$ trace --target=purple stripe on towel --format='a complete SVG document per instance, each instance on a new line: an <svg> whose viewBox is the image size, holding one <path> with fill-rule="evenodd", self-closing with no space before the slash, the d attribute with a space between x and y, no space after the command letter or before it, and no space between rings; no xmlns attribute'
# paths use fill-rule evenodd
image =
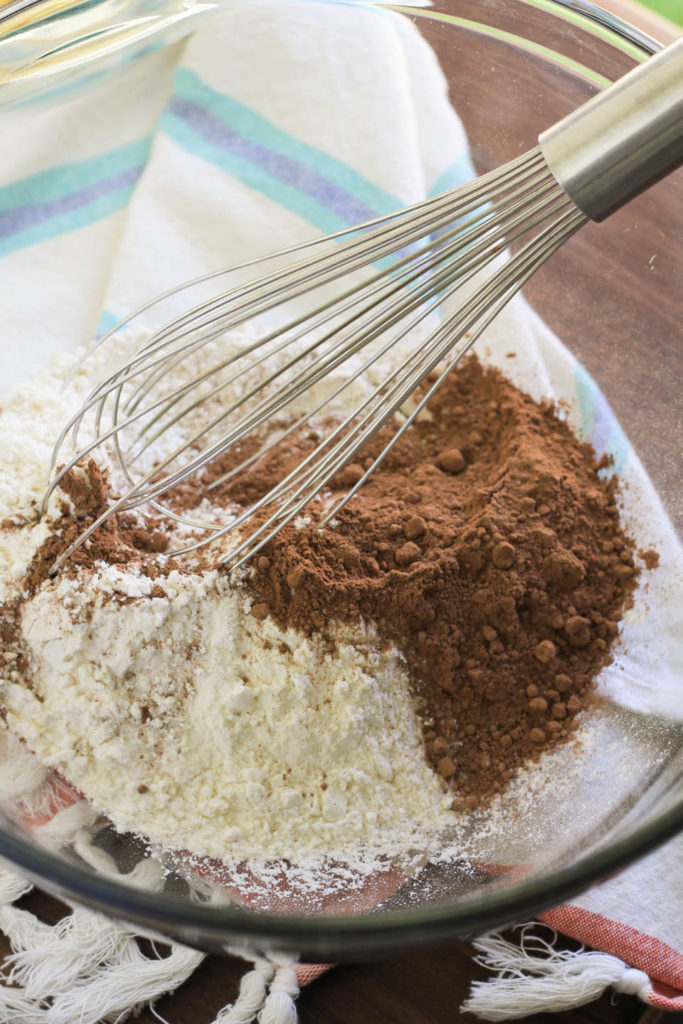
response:
<svg viewBox="0 0 683 1024"><path fill-rule="evenodd" d="M0 239L17 234L44 222L80 209L94 201L126 187L132 187L139 177L143 169L143 165L137 165L110 177L53 200L22 205L0 212Z"/></svg>
<svg viewBox="0 0 683 1024"><path fill-rule="evenodd" d="M360 223L377 216L377 211L368 207L349 192L335 185L311 168L291 157L262 145L240 134L203 107L190 100L175 96L169 103L169 112L185 122L206 141L229 152L233 156L257 165L273 177L307 195L335 212L349 224Z"/></svg>

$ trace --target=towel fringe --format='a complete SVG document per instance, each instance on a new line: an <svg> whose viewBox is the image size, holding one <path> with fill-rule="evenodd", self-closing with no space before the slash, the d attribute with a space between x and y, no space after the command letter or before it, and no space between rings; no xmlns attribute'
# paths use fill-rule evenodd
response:
<svg viewBox="0 0 683 1024"><path fill-rule="evenodd" d="M470 994L460 1009L488 1021L516 1020L538 1012L555 1012L568 1010L595 1000L610 986L619 992L637 995L646 1000L652 988L648 975L627 965L616 957L603 953L581 949L577 951L556 950L557 933L551 928L549 941L538 934L538 925L531 923L521 926L519 944L512 943L495 932L473 941L476 962L498 975L488 980L472 983Z"/></svg>
<svg viewBox="0 0 683 1024"><path fill-rule="evenodd" d="M295 1005L295 1001L299 993L299 986L294 969L290 966L280 966L276 972L270 986L270 990L258 1019L260 1024L297 1024L298 1017Z"/></svg>
<svg viewBox="0 0 683 1024"><path fill-rule="evenodd" d="M74 1024L103 1024L122 1021L181 985L200 966L205 954L179 944L171 944L168 956L146 956L139 947L136 937L154 938L140 930L125 927L83 907L76 907L54 925L47 925L25 909L12 905L33 887L24 880L0 866L0 928L9 939L12 950L0 969L0 1024ZM295 1002L300 990L292 963L278 956L277 960L258 959L241 980L238 998L219 1012L212 1024L297 1024ZM159 866L148 859L139 864L125 879L137 885L161 879ZM230 949L233 954L251 960L247 950ZM87 853L87 844L82 839L82 853Z"/></svg>

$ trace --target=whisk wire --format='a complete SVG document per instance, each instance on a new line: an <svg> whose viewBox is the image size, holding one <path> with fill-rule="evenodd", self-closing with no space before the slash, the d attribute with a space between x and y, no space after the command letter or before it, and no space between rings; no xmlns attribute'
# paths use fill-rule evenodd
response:
<svg viewBox="0 0 683 1024"><path fill-rule="evenodd" d="M364 475L363 479L328 513L320 524L321 528L339 511L383 460L466 352L508 299L511 281L515 291L557 247L586 219L569 210L559 223L550 227L509 262L507 278L498 287L496 305L487 317L469 337L462 337L462 324L453 323L439 346L428 357L417 362L413 375L402 378L397 398L385 400L381 416L367 423L364 431L343 439L335 450L327 453L318 465L308 471L292 496L243 543L223 558L222 562L233 562L236 569L269 542L282 527L293 520L328 481L340 466L391 418L414 388L442 359L452 342L451 332L461 338L461 343L448 366ZM228 533L246 521L257 511L279 497L319 452L320 447L256 504L226 528L223 533ZM476 322L483 304L476 295L471 301L472 308L462 314L470 323ZM185 553L201 546L201 541L182 549L179 553ZM334 433L340 433L353 417L349 417ZM341 459L339 449L352 443L352 450L343 451ZM521 283L516 285L516 274ZM407 369L404 362L400 370Z"/></svg>
<svg viewBox="0 0 683 1024"><path fill-rule="evenodd" d="M210 304L201 304L152 335L139 354L133 357L120 373L114 374L93 391L82 408L62 433L55 447L55 458L69 430L73 428L75 446L77 439L77 432L85 414L91 407L102 402L110 391L121 387L137 373L149 372L155 362L161 375L168 371L166 357L156 353L176 340L179 333L191 327L198 330L206 324L206 318L224 299L220 296ZM309 291L312 285L309 261L301 261L283 275L279 290L272 291L277 272L232 292L233 301L253 291L267 294L271 308L281 291L289 286L291 276L299 281L303 273ZM553 181L540 156L532 154L526 154L507 168L504 175L500 175L497 187L490 192L493 197L506 188L509 180L514 178L516 165L530 176L539 175L547 180ZM436 222L428 221L430 229L438 228L453 219L456 212L451 201L443 211L443 197L436 197L409 209L414 217L419 218L423 210L432 206L437 207ZM456 205L460 217L481 202L489 176L485 175L476 182L463 188L462 196ZM180 359L242 321L233 317L232 321L223 317L215 327L211 336L188 341L175 358ZM377 259L379 242L362 237L347 243L353 249L362 249L355 259L367 260L368 252ZM349 257L336 250L318 262L324 268L327 262L332 261L331 274L336 275L343 267L343 261ZM389 215L356 228L339 232L333 237L352 236L367 226L392 221L396 215ZM388 239L382 239L381 256L396 248L392 233ZM241 314L247 318L263 311L263 306L254 310L253 305L241 308ZM214 278L225 271L220 271L194 280L205 281ZM202 310L205 320L193 324L193 317ZM425 223L417 226L418 236L424 237ZM257 339L252 348L263 345L268 339ZM175 293L171 290L155 301L160 301ZM148 379L149 388L157 378L151 375ZM100 405L97 427L99 431L102 404ZM288 251L306 248L309 242ZM144 365L151 355L154 363ZM152 302L139 309L150 309ZM113 333L108 331L100 343ZM244 267L259 261L249 261ZM464 202L471 194L474 199ZM122 323L130 322L131 316Z"/></svg>
<svg viewBox="0 0 683 1024"><path fill-rule="evenodd" d="M385 303L397 292L404 292L403 301L398 310L390 320L388 326L392 326L404 316L406 310L413 308L417 297L419 301L431 294L435 294L457 273L463 269L462 262L453 261L454 254L461 249L466 248L470 235L468 230L464 234L465 242L459 236L457 245L447 247L425 262L424 266L419 262L417 268L411 266L406 280L393 282L383 293L381 301ZM198 434L187 442L186 446L193 446L207 433L249 400L256 393L296 364L303 362L310 353L338 334L341 328L352 327L356 330L355 338L349 339L354 350L368 343L373 337L357 335L357 329L363 323L359 316L373 312L377 303L366 304L360 314L353 314L345 323L330 330L328 334L317 340L299 352L282 367L277 368L267 377L225 410ZM147 444L152 443L158 436L199 404L208 400L244 373L251 372L260 360L236 373L226 381L221 381L207 394L203 394L183 409L171 420L158 429L148 440ZM349 351L341 346L332 362L323 363L314 376L311 367L302 381L299 377L299 387L306 389L348 357ZM406 291L406 281L416 281L428 271L433 271L439 263L451 260L450 270L426 285L418 285L414 289ZM514 204L501 221L509 238L515 238L520 218L512 216L523 204ZM252 417L272 415L298 396L289 389L282 397L277 409L263 405L254 410ZM476 245L470 246L466 261L472 266L479 256L484 253L489 243L486 237ZM365 291L366 296L377 292L377 280L385 276L385 272L380 272L373 281L373 287ZM540 200L526 210L526 216L542 209ZM221 442L225 445L233 443L235 439L224 435ZM155 417L156 422L167 410L168 406L164 406ZM301 323L302 317L293 324L288 324L284 332ZM494 246L487 258L493 258L498 250ZM329 303L314 312L328 311ZM428 245L423 253L427 257L432 254ZM129 459L129 463L142 451L144 447ZM280 344L276 350L280 350L290 339ZM554 208L542 212L546 217ZM182 394L187 393L188 387L183 387ZM208 375L204 374L200 380L205 381ZM496 239L498 248L503 244ZM386 329L387 323L383 322L382 329ZM251 429L251 422L244 429ZM269 336L276 337L277 331ZM456 228L450 234L458 233ZM224 362L218 366L223 369ZM181 453L176 451L175 456Z"/></svg>
<svg viewBox="0 0 683 1024"><path fill-rule="evenodd" d="M238 570L323 492L319 528L327 527L392 451L466 353L510 300L554 251L590 218L600 221L681 163L680 128L683 43L674 43L542 134L536 147L462 187L321 238L195 278L141 305L91 347L91 353L124 327L187 297L206 296L153 330L138 350L92 390L56 440L42 513L63 476L101 445L106 445L124 482L121 491L54 562L53 573L111 516L147 504L179 523L191 523L199 530L171 554L190 553L237 530L234 545L222 543L217 560ZM173 489L211 464L215 480L197 480L206 495L282 445L307 423L315 428L320 417L324 433L309 439L319 442L247 508L214 510L223 523L198 523L174 507ZM324 492L337 473L399 414L404 418L365 460L359 478L340 498ZM248 342L227 352L231 331L250 323L259 328ZM359 376L365 375L360 396L351 398L345 411L336 405ZM56 470L69 435L74 449ZM302 415L294 404L308 393L312 397ZM90 435L79 451L78 438L87 421ZM160 457L142 459L162 439ZM323 398L310 391L329 379ZM257 444L242 456L240 445L249 439ZM172 372L175 381L169 395L165 382ZM382 360L394 348L388 369Z"/></svg>
<svg viewBox="0 0 683 1024"><path fill-rule="evenodd" d="M438 240L439 249L434 257L435 242L429 242L413 256L406 256L392 267L378 273L365 286L348 289L331 302L323 304L310 313L292 321L279 331L274 331L263 339L265 343L303 324L306 333L314 333L324 319L329 317L330 307L334 305L336 313L342 315L360 302L362 297L368 298L382 289L384 279L389 273L393 277L407 265L412 270L406 279L395 282L383 297L390 298L396 291L404 290L406 283L416 279L420 273L430 272L441 262L452 257L460 249L467 247L470 239L477 229L477 224L463 231L456 226ZM266 359L280 351L287 345L300 339L300 334L283 340L277 347L218 384L209 392L200 396L190 405L183 409L148 439L148 443L153 443L162 431L202 403L211 400L223 388L235 382L241 376L252 371ZM140 435L147 432L153 424L159 421L167 411L181 399L188 389L183 387L170 395L167 405L158 410L154 418L146 423ZM231 360L223 360L200 378L203 382L208 376L222 371ZM500 227L506 223L500 215L491 219L488 228ZM454 247L444 248L445 242L457 235L460 243ZM507 222L515 226L509 215L523 206L515 203L507 216ZM474 255L483 250L483 246L473 249ZM172 369L177 362L174 358L167 370ZM130 402L126 404L126 411L134 407ZM545 193L552 187L546 183ZM358 314L354 314L350 322L355 321Z"/></svg>
<svg viewBox="0 0 683 1024"><path fill-rule="evenodd" d="M232 434L223 436L222 442L226 447L240 439L235 432L241 427L246 432L251 430L256 419L273 415L287 406L303 391L310 387L347 359L349 354L366 345L387 328L397 323L420 302L438 293L456 274L460 274L459 286L469 278L461 271L475 265L478 257L484 253L487 244L485 240L467 254L466 263L455 261L440 275L407 291L404 282L396 283L382 295L382 302L387 302L396 292L403 292L403 299L391 316L382 322L381 330L376 330L362 335L358 331L365 321L356 314L340 327L352 327L355 331L354 337L349 339L350 348L340 344L335 350L334 356L324 352L315 363L299 375L275 400L275 404L267 399L253 411L249 421L240 421ZM192 438L193 445L210 429L234 412L264 386L280 376L325 341L337 335L341 328L337 327L301 354L277 370L227 409L199 434ZM452 257L457 248L446 251L428 264L428 269L433 270L439 263ZM364 306L362 313L367 315L376 312L376 303ZM494 247L487 255L487 262L499 253L499 247ZM519 219L509 218L509 228L517 229ZM418 273L411 274L406 280L417 280L424 272L421 268ZM514 239L518 234L515 229L508 236ZM547 216L547 209L542 216Z"/></svg>
<svg viewBox="0 0 683 1024"><path fill-rule="evenodd" d="M477 322L477 327L464 335L456 320L449 327L449 334L461 339L449 350L449 363L437 379L418 402L414 409L360 478L322 519L319 525L321 529L330 522L353 497L382 462L453 371L458 363L508 302L512 294L520 290L524 283L535 273L538 268L584 221L581 215L577 216L570 210L565 213L561 222L548 228L545 234L528 247L527 253L520 252L520 258L515 268L509 267L508 282L501 281L501 286L485 317L478 320L475 312L469 319L470 324ZM518 279L514 275L516 270L519 275Z"/></svg>
<svg viewBox="0 0 683 1024"><path fill-rule="evenodd" d="M333 519L383 461L469 349L510 297L509 289L504 289L489 314L469 337L462 336L461 328L456 331L460 344L448 366L437 379L361 478L319 523L320 530ZM235 549L224 556L220 561L224 564L230 563L235 571L242 566L277 535L283 527L296 518L320 489L326 481L318 479L304 496L295 495ZM530 249L515 267L520 274L519 282L513 276L511 286L514 292L534 273L538 266L546 260L549 252L553 251L566 240L566 232L574 220L574 231L585 219L580 215L576 219L570 211L566 221L557 228L549 228L542 244L550 247L539 253ZM360 448L393 414L387 411L380 425L369 429L353 448ZM423 368L427 375L440 360L438 356L429 360L430 368Z"/></svg>
<svg viewBox="0 0 683 1024"><path fill-rule="evenodd" d="M269 306L276 304L282 292L287 290L289 299L299 294L290 289L303 283L305 290L336 280L341 272L348 273L369 262L371 257L376 260L396 251L395 234L400 231L404 246L424 236L427 229L436 230L480 206L485 193L482 183L483 179L478 179L474 198L467 202L449 200L444 206L444 196L435 197L411 208L416 221L414 232L406 231L405 218L399 226L389 224L389 228L370 237L352 238L344 245L317 260L315 275L311 274L310 261L302 261L285 271L267 275L248 285L237 288L230 293L232 302L227 308L224 295L197 306L157 332L150 340L150 346L172 343L177 336L185 332L203 329L211 323L210 318L217 309L231 308L247 318L258 315L264 309L250 305L234 306L236 300L254 291L267 295ZM529 174L544 178L549 183L554 180L538 155L531 163ZM356 234L372 224L393 220L396 215L389 215L353 229L349 229L327 239ZM215 324L218 335L244 321L223 317ZM506 187L507 178L486 196L487 200L495 199ZM438 206L434 221L425 218L423 211L433 205ZM328 269L329 278L321 273ZM205 336L204 341L211 340L211 336ZM200 313L204 319L196 319Z"/></svg>
<svg viewBox="0 0 683 1024"><path fill-rule="evenodd" d="M219 559L237 568L272 539L283 526L295 519L348 461L401 410L412 393L448 356L448 361L359 480L322 516L321 529L335 517L385 458L500 309L556 247L586 219L561 191L537 149L455 191L329 237L335 247L313 260L303 258L193 306L152 333L138 351L92 390L58 439L52 469L70 431L75 446L86 416L93 413L95 434L53 477L43 507L65 474L100 445L111 441L126 487L55 562L54 572L112 515L147 504L176 520L202 530L201 535L170 553L181 556L232 533L270 505L277 506L253 531ZM431 328L425 341L397 360L318 444L258 500L222 524L204 523L165 506L160 498L270 423L272 433L251 453L206 485L207 494L268 454L312 420L362 376L454 299L458 305ZM235 351L217 351L217 359L164 394L157 394L169 373L241 324L274 314L307 295L314 297L308 307L263 330ZM135 463L177 424L191 424L194 413L219 405L219 411L184 434L152 467L132 476ZM290 415L295 402L362 352L362 361L300 416ZM539 232L471 294L462 291L503 258L506 247L540 226ZM160 296L158 302L229 273L221 270ZM318 242L292 247L284 253L299 256ZM327 297L323 291L341 279L350 282ZM262 263L250 260L232 272ZM233 394L223 406L221 394ZM107 407L112 421L103 424Z"/></svg>

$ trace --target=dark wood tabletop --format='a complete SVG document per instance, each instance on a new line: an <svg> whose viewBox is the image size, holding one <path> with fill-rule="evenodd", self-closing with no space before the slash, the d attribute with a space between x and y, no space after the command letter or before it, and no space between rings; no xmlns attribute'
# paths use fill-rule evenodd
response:
<svg viewBox="0 0 683 1024"><path fill-rule="evenodd" d="M301 1024L455 1024L460 1020L473 1022L475 1018L460 1013L459 1007L467 996L472 980L486 975L474 962L469 947L462 942L454 945L366 964L338 966L303 991L298 1002ZM244 962L233 958L208 956L201 966L181 988L156 1003L156 1012L169 1024L205 1024L213 1019L221 1007L235 999L240 979L248 968ZM611 990L593 1003L569 1012L537 1015L526 1019L533 1024L586 1024L597 1021L606 1024L654 1024L662 1015L629 996L615 995ZM662 40L678 34L675 28L630 0L603 0L603 5ZM57 901L35 890L20 903L51 923L66 911ZM159 1018L146 1011L134 1018L133 1024L158 1024ZM8 950L6 940L0 935L0 956ZM681 1021L683 1015L667 1015L667 1024L673 1024L674 1017Z"/></svg>

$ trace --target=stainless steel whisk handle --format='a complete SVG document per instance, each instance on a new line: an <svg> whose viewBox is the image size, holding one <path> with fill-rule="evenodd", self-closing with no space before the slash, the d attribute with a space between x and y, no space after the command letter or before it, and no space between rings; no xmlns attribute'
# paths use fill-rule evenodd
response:
<svg viewBox="0 0 683 1024"><path fill-rule="evenodd" d="M683 41L682 37L607 88L539 136L539 146L551 171L567 194L586 215L596 221L601 221L632 198L683 163Z"/></svg>

